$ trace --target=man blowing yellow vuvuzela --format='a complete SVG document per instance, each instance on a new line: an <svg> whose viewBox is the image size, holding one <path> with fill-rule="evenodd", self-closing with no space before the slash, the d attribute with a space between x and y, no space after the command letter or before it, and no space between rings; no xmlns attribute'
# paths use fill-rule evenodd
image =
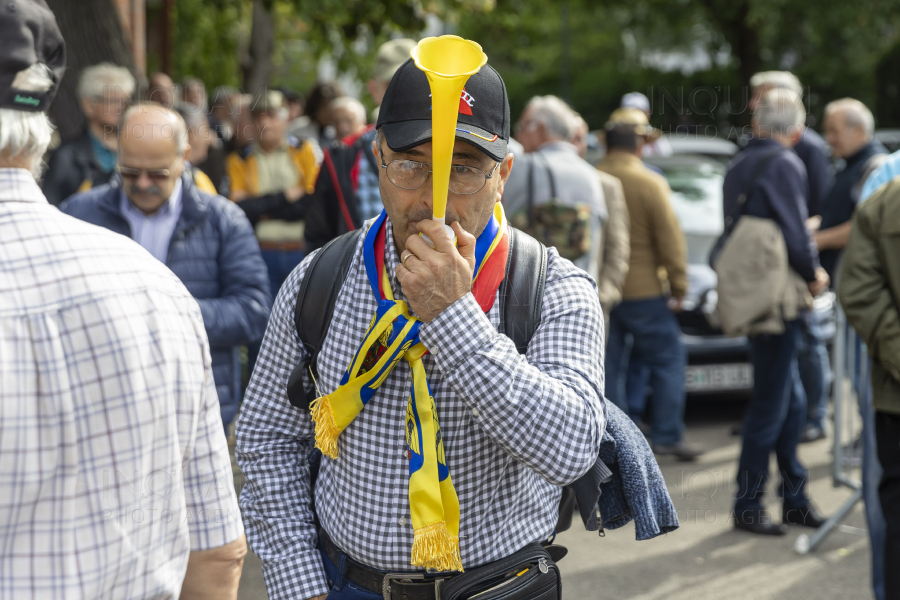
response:
<svg viewBox="0 0 900 600"><path fill-rule="evenodd" d="M475 596L482 574L518 592L515 598L559 598L559 571L540 542L551 536L559 515L560 487L576 480L595 463L604 429L602 318L596 287L586 274L507 223L500 200L514 160L507 148L510 118L505 86L497 72L486 64L469 77L451 107L456 131L445 149L433 148L431 91L425 73L410 59L394 75L383 99L372 149L379 168L379 187L386 211L306 258L288 278L278 294L237 427L237 459L247 479L240 501L251 548L262 558L269 598L452 599ZM446 212L456 243L434 216L434 174L441 154L452 155ZM444 36L450 53L463 39Z"/></svg>

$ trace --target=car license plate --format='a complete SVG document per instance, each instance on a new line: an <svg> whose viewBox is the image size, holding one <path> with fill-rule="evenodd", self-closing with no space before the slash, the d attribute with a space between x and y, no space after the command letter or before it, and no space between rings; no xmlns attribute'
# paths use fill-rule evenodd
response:
<svg viewBox="0 0 900 600"><path fill-rule="evenodd" d="M686 371L686 376L685 380L687 392L723 391L748 390L752 388L753 380L753 372L752 365L744 363L744 364L704 365L687 366Z"/></svg>

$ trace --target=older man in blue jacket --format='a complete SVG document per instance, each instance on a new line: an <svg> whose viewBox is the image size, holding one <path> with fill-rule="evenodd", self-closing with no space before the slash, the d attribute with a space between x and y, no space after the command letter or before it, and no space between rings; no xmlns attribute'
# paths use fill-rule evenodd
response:
<svg viewBox="0 0 900 600"><path fill-rule="evenodd" d="M153 103L133 106L124 114L119 132L119 176L111 183L72 197L61 206L62 212L132 238L175 273L198 302L208 337L223 424L227 427L236 416L241 392L241 379L238 346L260 341L264 333L271 303L267 274L254 233L242 210L226 199L202 192L195 187L185 165L190 156L184 120L176 113Z"/></svg>

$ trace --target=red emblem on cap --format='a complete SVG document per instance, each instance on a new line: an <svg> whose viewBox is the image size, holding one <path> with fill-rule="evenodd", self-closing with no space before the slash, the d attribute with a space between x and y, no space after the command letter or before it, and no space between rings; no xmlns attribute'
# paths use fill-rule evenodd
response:
<svg viewBox="0 0 900 600"><path fill-rule="evenodd" d="M473 96L463 89L460 100L459 107L459 113L462 114L471 116L473 115L472 110L475 100Z"/></svg>

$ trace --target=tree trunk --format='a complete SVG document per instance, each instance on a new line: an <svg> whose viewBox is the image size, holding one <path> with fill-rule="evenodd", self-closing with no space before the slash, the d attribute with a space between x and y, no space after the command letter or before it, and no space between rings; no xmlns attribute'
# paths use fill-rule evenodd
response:
<svg viewBox="0 0 900 600"><path fill-rule="evenodd" d="M66 45L67 67L56 98L51 107L49 114L58 128L63 142L79 136L84 126L84 120L76 93L76 87L81 71L86 67L102 62L109 62L126 67L135 72L133 57L119 18L119 13L111 0L47 0L49 6L55 15Z"/></svg>
<svg viewBox="0 0 900 600"><path fill-rule="evenodd" d="M271 8L267 9L263 0L254 0L253 7L251 36L247 54L242 62L242 66L244 77L244 93L254 94L269 83L269 78L273 70L272 55L274 48L274 25Z"/></svg>

